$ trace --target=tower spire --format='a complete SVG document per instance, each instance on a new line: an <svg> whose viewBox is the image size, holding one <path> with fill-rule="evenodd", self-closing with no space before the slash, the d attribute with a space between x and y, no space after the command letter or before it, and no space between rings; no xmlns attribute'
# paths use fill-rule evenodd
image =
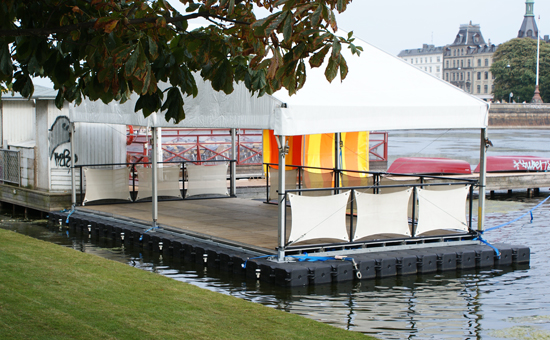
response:
<svg viewBox="0 0 550 340"><path fill-rule="evenodd" d="M526 10L521 28L518 32L518 38L522 38L526 37L534 39L537 39L539 33L537 25L535 21L534 14L534 0L526 0L525 5L526 3Z"/></svg>
<svg viewBox="0 0 550 340"><path fill-rule="evenodd" d="M526 0L526 11L525 16L529 16L534 17L534 0Z"/></svg>

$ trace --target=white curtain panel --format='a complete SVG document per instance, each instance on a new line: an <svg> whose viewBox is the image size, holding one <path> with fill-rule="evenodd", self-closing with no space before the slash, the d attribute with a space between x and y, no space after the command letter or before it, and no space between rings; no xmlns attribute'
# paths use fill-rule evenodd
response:
<svg viewBox="0 0 550 340"><path fill-rule="evenodd" d="M114 169L96 169L84 168L84 173L86 180L86 192L84 200L84 203L105 199L110 199L131 200L129 188L129 177L130 169L125 167L126 168Z"/></svg>
<svg viewBox="0 0 550 340"><path fill-rule="evenodd" d="M350 195L349 191L336 195L332 195L312 197L289 194L291 206L292 220L292 226L289 238L289 242L298 242L316 239L336 239L345 241L349 241L349 237L346 225L346 206Z"/></svg>
<svg viewBox="0 0 550 340"><path fill-rule="evenodd" d="M157 196L170 196L182 198L179 182L180 174L180 167L168 167L164 166L157 169ZM152 197L152 168L141 167L137 167L138 178L139 182L139 187L137 196L137 200Z"/></svg>
<svg viewBox="0 0 550 340"><path fill-rule="evenodd" d="M227 188L227 170L228 166L227 164L215 165L200 165L186 164L188 182L186 194L186 197L197 195L229 195Z"/></svg>
<svg viewBox="0 0 550 340"><path fill-rule="evenodd" d="M378 234L398 234L407 236L411 236L408 221L407 213L409 201L413 189L409 189L400 191L383 194L376 194L364 193L355 191L355 198L357 206L357 223L355 229L353 240L357 240L366 237Z"/></svg>
<svg viewBox="0 0 550 340"><path fill-rule="evenodd" d="M450 230L455 230L468 231L468 227L466 219L466 201L469 190L468 186L454 186L446 190L442 190L441 187L436 190L423 189L417 188L417 195L419 202L419 211L418 224L416 230L416 236L430 231L443 229Z"/></svg>

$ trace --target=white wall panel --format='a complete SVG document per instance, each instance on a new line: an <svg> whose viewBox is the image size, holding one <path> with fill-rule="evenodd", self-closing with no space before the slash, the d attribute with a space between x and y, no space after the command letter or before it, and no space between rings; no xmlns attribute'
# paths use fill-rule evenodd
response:
<svg viewBox="0 0 550 340"><path fill-rule="evenodd" d="M2 136L3 140L8 140L8 143L18 143L23 141L34 140L35 138L35 128L36 130L35 122L34 101L20 100L15 101L3 101L2 104L3 107L2 112Z"/></svg>

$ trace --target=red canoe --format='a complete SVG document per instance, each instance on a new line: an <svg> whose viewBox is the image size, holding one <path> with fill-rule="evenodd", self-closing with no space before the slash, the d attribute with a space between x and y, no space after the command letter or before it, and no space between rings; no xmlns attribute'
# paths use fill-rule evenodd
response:
<svg viewBox="0 0 550 340"><path fill-rule="evenodd" d="M550 170L550 158L546 158L533 156L487 156L487 172L538 172L536 171L543 172ZM479 172L479 164L474 171L475 172Z"/></svg>
<svg viewBox="0 0 550 340"><path fill-rule="evenodd" d="M388 173L401 174L471 174L471 167L468 162L461 160L442 158L409 157L403 157L395 160L387 170Z"/></svg>

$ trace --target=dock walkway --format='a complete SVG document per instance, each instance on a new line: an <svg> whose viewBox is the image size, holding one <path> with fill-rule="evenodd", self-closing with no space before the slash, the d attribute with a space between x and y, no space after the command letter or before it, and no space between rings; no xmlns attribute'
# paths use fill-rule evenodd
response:
<svg viewBox="0 0 550 340"><path fill-rule="evenodd" d="M257 199L226 198L219 199L163 201L158 203L159 212L158 221L160 229L148 231L152 220L152 206L151 202L80 206L70 217L67 226L72 233L88 235L93 239L109 239L111 244L137 248L141 251L156 252L174 260L194 263L218 270L222 270L244 278L264 281L287 287L336 283L354 280L369 280L386 277L425 274L454 270L469 270L530 264L530 251L528 247L503 244L494 244L499 251L498 256L493 248L474 240L472 236L464 241L450 239L430 244L421 240L414 240L376 249L349 249L347 260L336 259L333 255L342 255L343 251L331 252L327 250L323 256L330 256L332 260L317 262L300 262L296 260L288 262L269 261L266 256L274 255L277 244L277 206L266 204ZM68 213L51 212L49 222L63 224L66 220Z"/></svg>

